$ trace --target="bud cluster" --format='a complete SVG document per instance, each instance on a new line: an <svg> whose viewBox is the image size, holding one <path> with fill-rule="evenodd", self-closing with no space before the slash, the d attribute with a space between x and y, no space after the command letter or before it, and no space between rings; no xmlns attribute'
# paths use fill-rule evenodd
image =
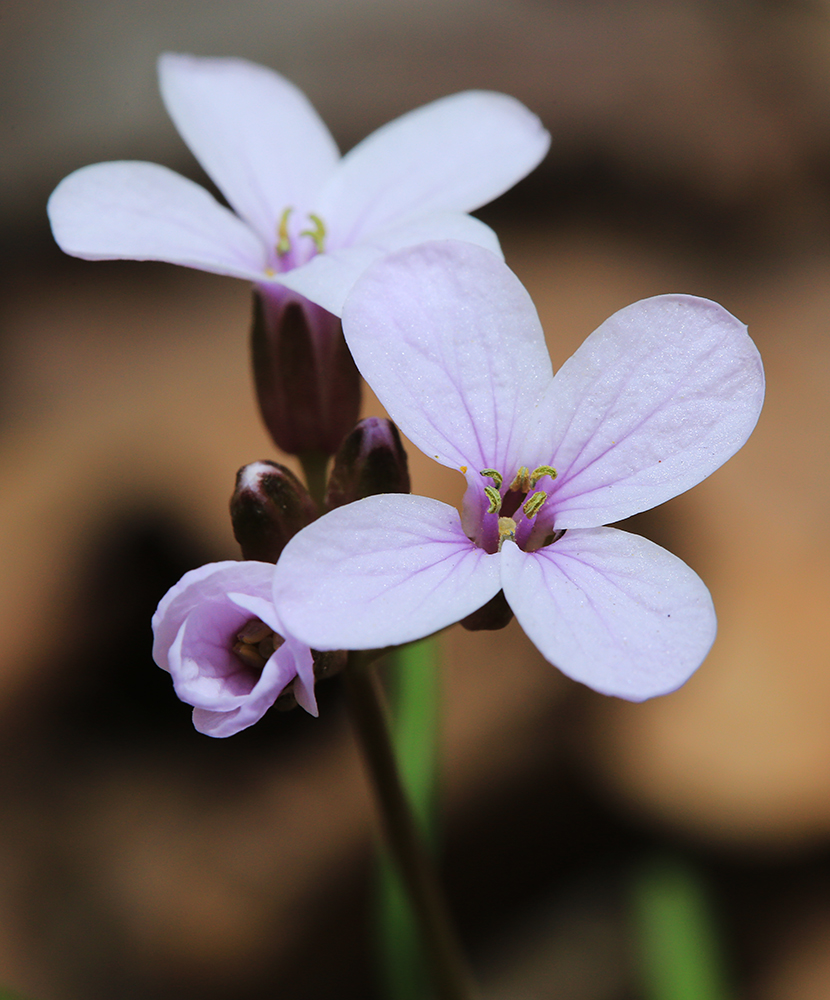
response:
<svg viewBox="0 0 830 1000"><path fill-rule="evenodd" d="M407 457L396 426L386 418L370 417L358 422L343 441L332 462L321 509L300 480L288 467L269 460L256 461L241 468L237 473L235 489L229 503L234 535L241 548L243 559L275 563L290 539L324 512L366 497L384 493L409 493L410 485ZM246 666L261 669L282 638L254 618L237 635L232 651ZM315 679L335 674L345 667L346 651L312 651ZM280 710L293 709L297 704L292 682L281 693L274 706Z"/></svg>

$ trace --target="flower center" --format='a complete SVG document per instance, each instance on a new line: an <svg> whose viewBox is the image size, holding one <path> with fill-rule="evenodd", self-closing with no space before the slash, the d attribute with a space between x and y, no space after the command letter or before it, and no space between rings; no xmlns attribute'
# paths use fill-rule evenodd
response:
<svg viewBox="0 0 830 1000"><path fill-rule="evenodd" d="M294 208L290 206L285 208L278 223L274 248L275 259L273 261L274 266L266 268L266 273L273 276L277 270L286 271L303 264L317 254L325 252L326 227L322 218L314 213L306 213L311 225L292 235L289 220ZM302 237L309 237L314 247L303 246L299 243Z"/></svg>
<svg viewBox="0 0 830 1000"><path fill-rule="evenodd" d="M500 550L505 540L512 540L524 548L537 548L548 544L556 538L548 525L539 525L532 523L535 517L544 506L548 498L548 491L536 489L537 484L544 478L555 479L557 474L553 466L541 465L530 472L526 466L521 466L512 481L505 487L505 477L496 469L485 469L480 471L480 476L493 482L483 488L489 503L484 515L495 515L497 519L497 545Z"/></svg>
<svg viewBox="0 0 830 1000"><path fill-rule="evenodd" d="M245 665L260 673L270 657L284 642L283 637L273 631L268 625L256 618L251 618L236 635L236 639L231 648L236 657Z"/></svg>

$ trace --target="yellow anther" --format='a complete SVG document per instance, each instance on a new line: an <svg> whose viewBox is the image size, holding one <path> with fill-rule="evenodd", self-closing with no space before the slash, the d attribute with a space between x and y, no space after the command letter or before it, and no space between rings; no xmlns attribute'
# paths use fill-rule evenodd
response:
<svg viewBox="0 0 830 1000"><path fill-rule="evenodd" d="M278 240L276 248L277 254L282 257L289 253L291 248L287 225L289 216L294 209L291 207L287 207L282 214L278 227Z"/></svg>
<svg viewBox="0 0 830 1000"><path fill-rule="evenodd" d="M526 466L519 467L519 469L513 481L509 487L510 491L524 493L529 492L532 486L530 474Z"/></svg>
<svg viewBox="0 0 830 1000"><path fill-rule="evenodd" d="M485 469L480 471L480 475L483 477L492 479L497 490L501 488L503 481L503 476L496 469Z"/></svg>
<svg viewBox="0 0 830 1000"><path fill-rule="evenodd" d="M487 496L490 500L490 505L488 508L487 513L496 513L501 509L502 499L497 488L490 486L485 486L484 490Z"/></svg>
<svg viewBox="0 0 830 1000"><path fill-rule="evenodd" d="M531 488L534 488L539 480L545 476L549 476L551 479L555 479L557 475L556 471L553 467L543 465L536 468L530 476L530 484Z"/></svg>
<svg viewBox="0 0 830 1000"><path fill-rule="evenodd" d="M530 495L523 505L522 508L527 518L532 518L539 510L543 505L547 499L547 494L543 491L539 491Z"/></svg>
<svg viewBox="0 0 830 1000"><path fill-rule="evenodd" d="M313 213L309 213L309 218L313 224L314 228L304 230L300 232L300 236L309 236L315 244L318 253L324 253L324 244L326 233L326 228L324 223L320 217Z"/></svg>

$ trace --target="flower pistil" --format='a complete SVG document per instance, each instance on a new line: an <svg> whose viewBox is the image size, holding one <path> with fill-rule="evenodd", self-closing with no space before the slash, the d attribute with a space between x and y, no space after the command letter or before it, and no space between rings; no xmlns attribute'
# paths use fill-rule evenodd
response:
<svg viewBox="0 0 830 1000"><path fill-rule="evenodd" d="M495 469L489 468L479 471L481 476L492 480L493 485L483 486L484 492L490 504L484 513L498 515L498 547L499 551L505 539L516 541L520 523L530 522L543 507L548 499L548 492L544 490L535 490L535 486L543 477L548 477L552 480L556 478L557 472L552 466L540 465L531 473L527 466L521 466L507 489L502 493L505 478L502 473ZM528 547L531 529L525 529L517 543L524 548ZM545 531L545 537L552 536L551 532ZM520 510L523 516L515 517ZM546 540L543 544L549 544Z"/></svg>

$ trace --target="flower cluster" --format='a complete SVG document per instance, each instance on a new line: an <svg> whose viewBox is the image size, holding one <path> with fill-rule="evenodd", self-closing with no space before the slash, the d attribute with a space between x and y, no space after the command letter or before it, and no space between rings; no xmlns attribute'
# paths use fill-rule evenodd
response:
<svg viewBox="0 0 830 1000"><path fill-rule="evenodd" d="M342 158L307 98L278 74L242 61L165 55L159 65L162 95L175 125L231 207L164 167L146 163L95 164L61 182L48 204L55 237L65 251L86 258L159 259L253 281L258 294L253 363L262 414L277 444L296 455L337 454L327 490L317 492L322 511L291 472L273 463L255 463L241 472L232 506L235 532L248 559L195 569L164 597L153 620L156 662L172 673L177 695L194 706L194 725L203 732L223 737L254 723L282 695L315 714L313 651L373 649L405 643L462 620L470 627L496 627L514 615L543 655L563 672L601 692L638 701L676 689L702 663L715 637L716 618L706 585L681 560L646 539L607 525L668 500L706 478L744 444L758 419L765 389L760 358L743 325L714 302L681 294L646 299L616 313L554 374L537 314L525 290L503 262L494 233L467 213L503 192L538 164L549 140L535 116L505 95L471 91L436 101L379 129ZM357 415L357 369L407 437L425 454L466 477L463 510L409 494L405 458L394 426L377 420L348 433Z"/></svg>

